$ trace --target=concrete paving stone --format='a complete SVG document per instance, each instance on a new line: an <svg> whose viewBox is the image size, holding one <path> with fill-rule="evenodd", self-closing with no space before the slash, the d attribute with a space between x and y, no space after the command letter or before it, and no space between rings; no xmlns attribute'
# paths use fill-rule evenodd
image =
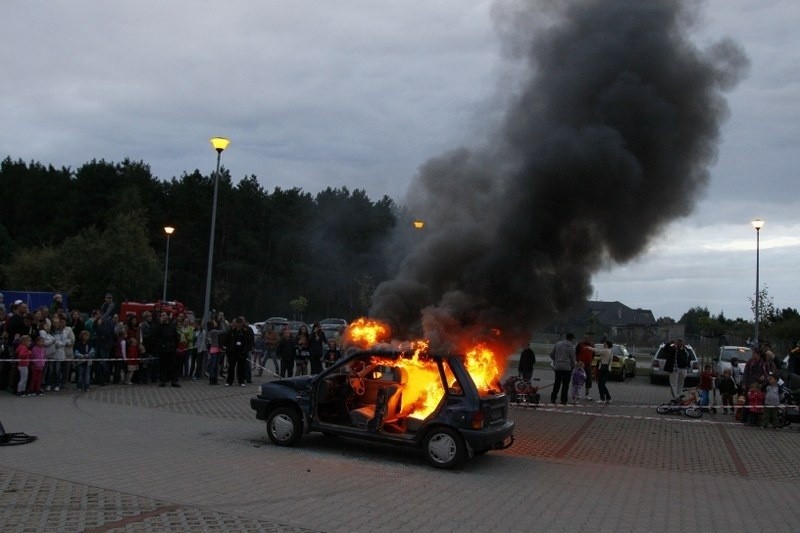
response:
<svg viewBox="0 0 800 533"><path fill-rule="evenodd" d="M743 427L719 415L704 416L700 422L657 415L654 407L669 395L668 388L650 385L645 378L610 385L614 403L609 406L590 404L573 408L511 408L511 416L517 421L517 442L510 449L474 459L458 471L446 472L430 468L415 450L310 435L295 450L272 446L248 405L255 388L210 387L203 382L187 382L179 389L144 386L107 386L86 394L58 393L27 404L12 396L0 395L0 417L8 431L25 431L41 437L35 444L0 449L0 531L40 530L49 518L59 521L59 531L107 530L120 531L398 531L500 531L695 530L697 523L757 530L762 523L748 512L749 496L760 494L779 506L794 502L787 497L800 474L788 467L800 435L793 428L777 431ZM41 500L19 499L18 491L7 492L11 472L37 480L24 494ZM771 450L778 461L762 461L753 450ZM779 523L769 531L790 531ZM730 466L738 456L742 467Z"/></svg>

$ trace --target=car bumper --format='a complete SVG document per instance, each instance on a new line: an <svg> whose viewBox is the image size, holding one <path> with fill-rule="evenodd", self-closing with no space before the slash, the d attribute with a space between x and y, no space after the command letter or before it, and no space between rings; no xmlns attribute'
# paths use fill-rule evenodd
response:
<svg viewBox="0 0 800 533"><path fill-rule="evenodd" d="M478 430L461 429L460 431L465 441L471 449L475 450L494 449L501 449L509 447L514 440L513 436L514 424L514 420L507 420L501 425L495 426Z"/></svg>
<svg viewBox="0 0 800 533"><path fill-rule="evenodd" d="M251 398L250 403L251 407L256 413L256 418L259 420L266 420L267 415L270 401L262 398L257 397L255 398Z"/></svg>

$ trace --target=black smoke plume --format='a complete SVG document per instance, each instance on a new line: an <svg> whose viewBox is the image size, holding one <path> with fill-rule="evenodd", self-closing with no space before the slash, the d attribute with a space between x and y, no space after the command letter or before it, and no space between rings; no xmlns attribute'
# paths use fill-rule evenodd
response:
<svg viewBox="0 0 800 533"><path fill-rule="evenodd" d="M527 66L524 78L513 92L499 129L486 133L485 145L473 150L457 149L422 164L407 197L408 214L426 221L410 249L401 252L394 278L378 286L370 315L388 321L399 336L419 333L419 324L434 343L446 344L468 328L499 329L510 340L527 339L532 328L584 303L592 293L591 275L602 267L631 260L675 218L688 215L709 181L709 167L715 160L721 124L729 112L721 92L733 88L747 67L747 60L740 48L727 39L702 50L692 42L690 32L700 19L696 3L668 0L544 0L497 4L493 10L507 49L521 56Z"/></svg>

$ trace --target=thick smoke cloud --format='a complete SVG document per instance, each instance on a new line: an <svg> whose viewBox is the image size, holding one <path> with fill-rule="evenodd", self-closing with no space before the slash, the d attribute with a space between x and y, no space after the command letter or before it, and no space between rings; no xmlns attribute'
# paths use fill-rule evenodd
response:
<svg viewBox="0 0 800 533"><path fill-rule="evenodd" d="M509 340L525 339L532 328L584 303L592 292L591 277L600 267L634 259L671 220L689 214L706 186L727 107L721 93L737 84L748 63L742 51L728 40L702 50L690 40L690 31L699 19L695 3L651 0L574 0L498 4L494 9L507 49L524 57L527 73L511 98L500 128L487 132L485 145L474 150L458 149L423 164L406 198L410 216L423 218L427 225L401 259L395 277L377 287L370 315L387 320L399 335L411 335L420 323L434 342L446 344L466 328L499 328Z"/></svg>

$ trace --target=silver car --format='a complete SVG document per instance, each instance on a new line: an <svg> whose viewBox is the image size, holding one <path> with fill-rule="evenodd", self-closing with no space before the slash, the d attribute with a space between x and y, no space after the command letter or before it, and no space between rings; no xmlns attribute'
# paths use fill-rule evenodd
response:
<svg viewBox="0 0 800 533"><path fill-rule="evenodd" d="M715 360L716 364L716 370L717 376L722 376L725 369L731 369L731 359L735 357L738 361L738 365L742 373L744 372L745 364L750 359L752 352L752 348L745 346L722 346L718 356Z"/></svg>
<svg viewBox="0 0 800 533"><path fill-rule="evenodd" d="M658 348L653 357L650 369L650 382L654 384L659 381L668 382L670 373L665 371L664 367L666 360L666 352L664 348L668 345L662 343ZM700 367L700 362L692 346L687 344L685 347L689 353L690 361L690 367L687 373L685 384L687 386L695 386L699 383Z"/></svg>

